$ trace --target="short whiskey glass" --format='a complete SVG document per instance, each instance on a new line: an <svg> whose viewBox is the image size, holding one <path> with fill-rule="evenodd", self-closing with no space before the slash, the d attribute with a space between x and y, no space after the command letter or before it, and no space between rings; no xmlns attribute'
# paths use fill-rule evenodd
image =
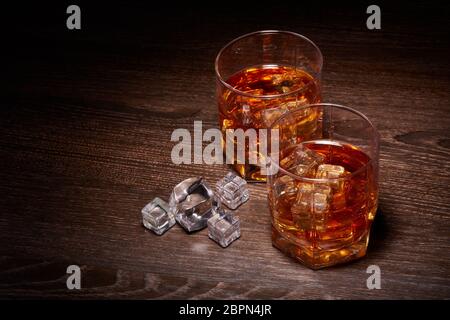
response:
<svg viewBox="0 0 450 320"><path fill-rule="evenodd" d="M320 102L320 82L323 59L319 48L310 40L302 35L287 31L267 30L244 35L230 42L218 53L215 63L215 68L217 83L217 97L219 113L219 124L224 136L227 130L242 130L266 128L270 127L276 119L287 112L300 106ZM236 157L230 161L234 169L244 178L248 181L266 181L265 175L260 172L261 163L251 163L249 144L254 143L259 144L259 133L257 131L257 142L244 141L245 145L241 149L246 155L240 158ZM233 139L231 143L238 144Z"/></svg>
<svg viewBox="0 0 450 320"><path fill-rule="evenodd" d="M271 129L278 129L279 143L279 154L269 156L270 174L268 178L268 198L272 224L272 242L274 246L312 269L317 269L354 260L366 254L372 222L375 216L378 201L379 141L379 134L368 118L361 113L351 108L335 104L319 103L295 109L283 115L271 125ZM298 126L298 119L314 113L318 115L312 129L308 123L303 131L303 126Z"/></svg>

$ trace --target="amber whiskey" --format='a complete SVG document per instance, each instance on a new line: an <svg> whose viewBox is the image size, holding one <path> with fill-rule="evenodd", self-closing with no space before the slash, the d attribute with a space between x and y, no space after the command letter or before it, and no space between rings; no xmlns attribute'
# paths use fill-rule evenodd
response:
<svg viewBox="0 0 450 320"><path fill-rule="evenodd" d="M269 201L272 219L272 240L275 247L314 269L345 262L365 255L371 226L377 207L377 181L374 165L367 154L355 146L328 140L318 140L291 147L281 151L280 164L281 170L275 175L269 185ZM302 164L293 168L291 159L298 159L299 155L308 160L297 161Z"/></svg>
<svg viewBox="0 0 450 320"><path fill-rule="evenodd" d="M224 87L218 88L220 127L225 136L226 129L241 129L246 130L250 128L257 129L270 127L277 119L288 111L308 104L320 102L320 89L317 79L305 71L290 66L270 65L265 65L245 69L233 75L226 81L234 90ZM243 177L250 181L265 181L265 176L260 174L260 169L259 165L249 164L247 160L245 164L233 163L234 169ZM246 161L248 158L248 146L245 146L246 152ZM304 128L308 127L303 124Z"/></svg>

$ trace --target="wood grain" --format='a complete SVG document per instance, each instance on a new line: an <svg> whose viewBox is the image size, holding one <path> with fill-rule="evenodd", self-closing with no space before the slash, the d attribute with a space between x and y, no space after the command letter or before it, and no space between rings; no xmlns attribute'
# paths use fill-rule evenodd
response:
<svg viewBox="0 0 450 320"><path fill-rule="evenodd" d="M65 6L53 7L39 15L21 11L29 23L12 22L7 41L0 115L0 298L38 298L261 299L365 299L450 298L450 190L450 138L449 5L421 3L405 7L382 4L382 30L370 31L365 28L365 4L352 5L298 4L286 7L261 7L223 8L184 6L154 8L141 2L113 4L107 11L86 3L81 5L84 19L82 30L74 33L65 29ZM219 49L236 36L260 29L287 29L306 35L320 47L325 57L323 76L324 100L354 107L366 114L377 126L382 137L379 208L367 257L348 265L316 271L301 266L272 247L265 184L250 184L251 199L236 212L241 217L242 237L225 250L208 239L205 230L188 236L178 225L160 238L141 227L140 209L156 195L167 199L173 186L186 177L201 175L213 184L229 170L226 166L173 165L170 158L172 131L177 128L193 129L193 120L202 120L205 129L218 126L213 61ZM71 264L82 265L82 290L75 292L66 289L66 267ZM382 290L368 290L366 268L374 263L382 269Z"/></svg>

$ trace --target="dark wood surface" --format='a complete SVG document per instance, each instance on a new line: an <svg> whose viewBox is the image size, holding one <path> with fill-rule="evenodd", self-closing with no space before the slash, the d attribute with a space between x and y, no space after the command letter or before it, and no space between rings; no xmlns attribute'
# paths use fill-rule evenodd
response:
<svg viewBox="0 0 450 320"><path fill-rule="evenodd" d="M45 10L37 5L8 12L11 22L5 32L0 119L0 298L178 298L287 299L450 298L450 189L450 82L449 9L445 4L382 4L382 30L370 31L365 26L367 4L332 6L328 4L242 7L169 6L158 9L144 2L135 4L110 4L108 9L82 3L82 31L68 31L65 26L65 6L60 4ZM178 225L160 237L148 232L141 225L140 209L156 195L167 200L174 185L187 177L201 175L213 184L229 170L225 165L173 165L170 158L172 131L177 128L193 129L193 120L202 120L205 128L217 127L218 117L215 96L214 57L223 45L239 35L261 29L286 29L306 35L320 47L324 55L323 84L324 100L358 108L374 122L381 134L380 181L379 207L367 257L347 265L316 271L308 270L271 246L269 214L264 184L250 184L251 200L237 211L241 221L242 237L225 250L209 240L205 230L188 236ZM70 264L82 265L82 291L66 290L66 267ZM368 290L366 267L373 264L381 267L382 290Z"/></svg>

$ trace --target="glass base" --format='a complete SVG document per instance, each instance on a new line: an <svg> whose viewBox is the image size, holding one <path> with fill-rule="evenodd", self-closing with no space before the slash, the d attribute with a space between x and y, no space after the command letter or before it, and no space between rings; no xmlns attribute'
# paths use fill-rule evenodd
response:
<svg viewBox="0 0 450 320"><path fill-rule="evenodd" d="M286 238L277 230L272 225L272 245L287 255L295 259L304 265L315 270L331 266L348 262L365 256L369 239L369 231L358 240L347 246L336 249L311 249L311 246L303 247Z"/></svg>

